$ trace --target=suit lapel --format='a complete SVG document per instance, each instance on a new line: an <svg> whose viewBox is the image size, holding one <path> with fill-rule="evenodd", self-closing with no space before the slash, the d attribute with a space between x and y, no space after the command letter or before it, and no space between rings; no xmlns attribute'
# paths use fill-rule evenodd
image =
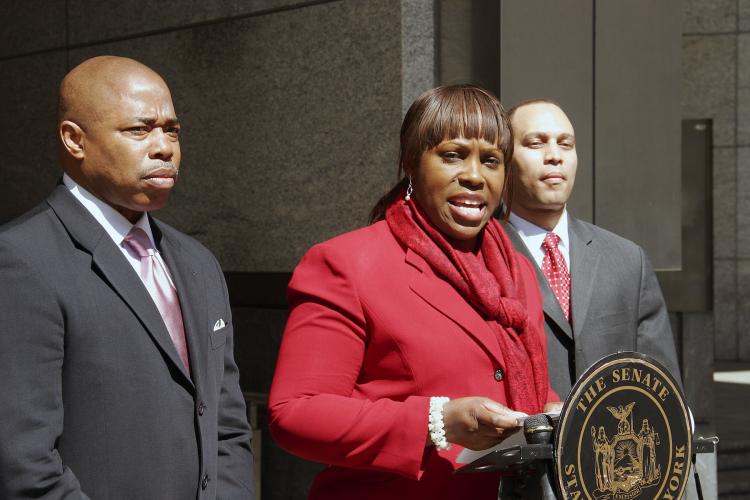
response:
<svg viewBox="0 0 750 500"><path fill-rule="evenodd" d="M499 350L499 345L494 332L476 310L448 283L436 277L425 260L408 248L405 259L408 263L416 268L421 272L414 275L410 282L410 288L420 297L441 313L456 323L463 329L490 354L499 366L505 368Z"/></svg>
<svg viewBox="0 0 750 500"><path fill-rule="evenodd" d="M548 320L554 322L565 334L571 338L573 337L573 331L569 322L565 317L559 303L542 272L537 265L534 258L514 226L510 223L503 222L502 224L517 251L521 253L530 261L536 272L538 285L539 285L543 301L543 307L544 313Z"/></svg>
<svg viewBox="0 0 750 500"><path fill-rule="evenodd" d="M570 254L571 258L571 300L574 335L579 338L589 308L594 280L598 269L600 256L592 249L593 236L589 228L573 217L569 217L569 233L571 244Z"/></svg>
<svg viewBox="0 0 750 500"><path fill-rule="evenodd" d="M93 265L139 319L150 336L174 366L182 375L186 383L192 387L192 383L185 373L181 362L161 316L149 293L120 250L97 221L74 197L64 185L59 185L47 201L73 239L84 249L92 255Z"/></svg>
<svg viewBox="0 0 750 500"><path fill-rule="evenodd" d="M207 372L205 364L207 359L208 339L206 332L207 304L205 288L202 275L196 267L190 264L198 261L189 257L183 246L172 237L167 237L163 232L160 224L150 219L155 240L175 284L180 302L193 380L198 389L202 386L203 377Z"/></svg>

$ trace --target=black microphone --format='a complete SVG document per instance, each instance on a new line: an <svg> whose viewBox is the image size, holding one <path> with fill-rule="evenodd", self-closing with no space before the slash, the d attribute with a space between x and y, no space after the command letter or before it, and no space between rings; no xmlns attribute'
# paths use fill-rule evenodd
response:
<svg viewBox="0 0 750 500"><path fill-rule="evenodd" d="M532 444L545 444L552 443L552 436L554 428L551 418L547 414L541 413L526 417L523 424L524 429L524 433L527 443Z"/></svg>
<svg viewBox="0 0 750 500"><path fill-rule="evenodd" d="M528 416L524 421L524 433L527 443L532 444L552 444L554 427L551 417L546 414L542 413ZM551 461L546 461L540 465L539 483L540 493L537 497L546 500L555 500L557 497L552 482L553 475L550 471L551 465Z"/></svg>

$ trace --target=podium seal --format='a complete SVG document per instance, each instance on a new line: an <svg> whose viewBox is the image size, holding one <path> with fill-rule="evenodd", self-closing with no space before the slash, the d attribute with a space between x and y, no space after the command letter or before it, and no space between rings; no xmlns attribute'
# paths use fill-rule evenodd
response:
<svg viewBox="0 0 750 500"><path fill-rule="evenodd" d="M692 438L689 415L684 396L674 379L662 365L648 356L634 352L623 352L603 358L585 372L573 388L563 408L555 437L556 467L557 482L563 499L621 500L642 499L681 499L688 480L692 453Z"/></svg>

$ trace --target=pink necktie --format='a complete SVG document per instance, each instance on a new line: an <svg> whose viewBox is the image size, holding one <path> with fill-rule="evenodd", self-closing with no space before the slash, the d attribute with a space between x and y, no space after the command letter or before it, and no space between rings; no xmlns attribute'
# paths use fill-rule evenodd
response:
<svg viewBox="0 0 750 500"><path fill-rule="evenodd" d="M133 227L123 242L140 256L140 276L162 317L179 356L188 373L190 372L187 347L179 299L161 260L156 258L156 253L149 238L143 229L137 227Z"/></svg>
<svg viewBox="0 0 750 500"><path fill-rule="evenodd" d="M570 321L570 277L565 260L558 247L560 237L554 233L550 232L546 236L542 244L545 255L543 260L542 271L560 305L566 319Z"/></svg>

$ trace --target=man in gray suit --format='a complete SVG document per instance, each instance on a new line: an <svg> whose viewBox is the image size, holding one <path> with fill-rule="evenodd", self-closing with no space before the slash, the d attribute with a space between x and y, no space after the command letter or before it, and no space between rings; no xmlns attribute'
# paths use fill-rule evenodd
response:
<svg viewBox="0 0 750 500"><path fill-rule="evenodd" d="M603 356L625 350L642 352L657 359L680 381L679 369L666 306L652 267L642 249L634 243L603 229L575 218L566 211L566 204L574 185L577 163L574 128L560 106L548 101L536 100L522 103L510 110L514 141L512 168L512 212L506 228L516 248L535 264L542 293L548 344L548 360L552 387L562 399L566 398L573 384L583 372Z"/></svg>
<svg viewBox="0 0 750 500"><path fill-rule="evenodd" d="M148 214L166 204L180 165L179 125L167 85L154 71L131 59L107 56L89 59L72 70L61 83L58 123L59 147L64 177L44 203L0 230L0 493L0 499L36 498L57 499L254 499L253 459L250 449L250 432L233 352L231 313L222 272L213 255L199 243Z"/></svg>

